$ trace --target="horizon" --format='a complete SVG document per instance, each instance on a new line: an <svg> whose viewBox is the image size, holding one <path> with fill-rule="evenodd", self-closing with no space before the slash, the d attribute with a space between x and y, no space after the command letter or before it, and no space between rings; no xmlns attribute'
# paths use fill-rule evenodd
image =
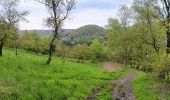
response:
<svg viewBox="0 0 170 100"><path fill-rule="evenodd" d="M25 30L20 29L18 30L22 31L29 30L27 31L32 30L55 30L53 29L23 29ZM87 25L82 25L84 26L81 26L77 28L71 28L73 29L69 28L62 28L61 31L62 29L71 30L75 30L82 27L86 26ZM97 26L104 28L106 27L102 26L97 25ZM95 25L97 24L86 24L89 25Z"/></svg>

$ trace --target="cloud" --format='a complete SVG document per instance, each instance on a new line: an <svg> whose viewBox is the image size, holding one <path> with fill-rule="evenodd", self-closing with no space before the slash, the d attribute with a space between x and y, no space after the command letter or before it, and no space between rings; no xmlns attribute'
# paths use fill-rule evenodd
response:
<svg viewBox="0 0 170 100"><path fill-rule="evenodd" d="M31 1L23 0L20 5L19 8L20 11L25 11L25 10L29 11L30 14L26 17L29 22L28 23L26 22L20 22L20 25L19 26L21 30L30 29L44 29L45 27L43 25L43 19L47 17L48 15L48 13L44 5L34 1L29 0Z"/></svg>
<svg viewBox="0 0 170 100"><path fill-rule="evenodd" d="M65 25L64 23L64 28L68 28L71 29L80 27L84 25L91 24L96 24L101 26L105 26L107 23L107 19L110 17L117 17L118 12L117 12L120 5L125 3L130 5L132 2L132 0L77 0L77 6L75 10L73 10L71 18L73 20L66 20ZM30 15L26 18L29 20L29 23L25 23L21 22L20 24L20 28L23 30L24 29L47 29L47 27L44 27L43 24L43 18L45 18L49 15L44 5L41 4L36 2L33 0L23 0L19 8L21 11L26 10L30 11Z"/></svg>
<svg viewBox="0 0 170 100"><path fill-rule="evenodd" d="M100 9L85 9L85 10L74 13L73 13L72 17L73 15L73 19L71 20L67 20L65 24L64 25L65 28L77 28L84 25L91 24L96 24L101 26L105 26L107 23L107 19L110 17L115 17L117 16L113 14L118 12L116 10Z"/></svg>

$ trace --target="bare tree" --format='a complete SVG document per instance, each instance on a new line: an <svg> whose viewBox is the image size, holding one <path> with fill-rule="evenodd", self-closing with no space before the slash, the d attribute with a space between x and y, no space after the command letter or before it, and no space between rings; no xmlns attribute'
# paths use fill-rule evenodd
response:
<svg viewBox="0 0 170 100"><path fill-rule="evenodd" d="M0 50L1 48L0 53L1 51L0 56L2 56L2 52L3 44L8 33L9 35L11 31L12 32L19 32L17 31L12 31L13 29L16 30L17 28L18 23L21 21L28 21L24 18L29 14L28 11L19 12L17 9L17 8L19 4L19 0L0 0L0 18L1 22L6 22L7 26L7 30L12 30L9 32L3 33L4 35L4 37L1 37L0 42L0 48L1 46ZM17 36L17 33L13 33L10 35L14 35L14 37L17 37L16 34ZM13 38L14 40L15 42L17 38ZM18 45L17 47L17 43L16 45L15 43L16 47L15 45L16 49L17 49ZM17 54L17 50L16 51L16 56Z"/></svg>
<svg viewBox="0 0 170 100"><path fill-rule="evenodd" d="M126 30L126 29L132 22L132 10L129 6L128 8L128 5L124 4L120 6L119 10L119 14L118 14L120 18L121 23L123 28Z"/></svg>
<svg viewBox="0 0 170 100"><path fill-rule="evenodd" d="M58 37L59 30L60 32L62 27L64 23L64 22L69 16L71 11L75 6L75 0L43 0L39 1L41 0L35 0L45 5L47 8L50 14L50 17L46 18L45 23L46 21L46 26L50 27L54 29L54 33L51 41L50 44L49 49L50 47L49 52L49 56L47 61L46 64L50 64L51 60L55 47L56 43L56 40Z"/></svg>

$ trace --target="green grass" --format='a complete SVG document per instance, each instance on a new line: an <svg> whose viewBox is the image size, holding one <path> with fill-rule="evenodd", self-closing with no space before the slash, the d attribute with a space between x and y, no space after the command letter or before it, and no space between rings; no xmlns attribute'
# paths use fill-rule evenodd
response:
<svg viewBox="0 0 170 100"><path fill-rule="evenodd" d="M113 86L110 84L109 83L106 87L106 89L102 90L98 97L97 96L97 100L113 100L112 96L113 98L112 94L113 96Z"/></svg>
<svg viewBox="0 0 170 100"><path fill-rule="evenodd" d="M132 85L134 90L134 95L135 95L137 100L170 100L170 84L165 82L166 81L164 81L152 76L152 75L145 73L144 72L129 68L125 68L124 71L124 72L122 71L118 73L123 73L132 72L139 74L137 75L139 76L132 81ZM109 85L108 85L106 89L102 90L100 94L97 99L98 100L112 100L113 90L113 86ZM124 75L126 75L125 73Z"/></svg>
<svg viewBox="0 0 170 100"><path fill-rule="evenodd" d="M112 73L108 73L104 71L100 66L100 64L94 63L84 62L79 64L70 60L66 60L64 64L60 59L62 58L53 57L53 60L51 64L47 66L45 63L48 56L39 56L20 50L19 56L16 57L14 50L6 49L3 57L0 57L0 100L83 100L90 96L96 90L102 85L106 85L108 86L104 90L100 91L100 95L97 98L97 100L112 100L112 94L113 86L111 85L107 85L109 81L119 79L125 76L129 72L134 72L140 74L137 78L132 81L132 84L134 88L134 93L136 96L137 100L170 100L170 84L166 83L143 72L138 71L127 67L122 70L123 71Z"/></svg>
<svg viewBox="0 0 170 100"><path fill-rule="evenodd" d="M15 53L13 50L9 50L5 50L4 55L3 57L0 57L0 100L13 100L17 99L22 100L61 100L65 99L70 100L81 100L85 99L92 94L92 92L96 90L97 88L106 83L110 80L117 79L124 75L127 71L123 71L119 73L108 73L102 70L102 68L98 65L100 64L85 63L79 64L74 62L68 61L67 61L63 64L62 60L59 58L54 57L53 60L49 66L45 65L45 62L47 58L46 56L37 56L27 52L23 51L22 50L16 58Z"/></svg>
<svg viewBox="0 0 170 100"><path fill-rule="evenodd" d="M117 87L112 85L114 84L107 83L109 84L105 84L105 86L106 88L101 91L100 92L97 98L97 100L113 100L113 88ZM130 69L127 67L126 67L121 71L116 73L115 75L118 75L117 77L119 78L117 79L122 79L124 77L130 72L133 70L131 69Z"/></svg>
<svg viewBox="0 0 170 100"><path fill-rule="evenodd" d="M138 78L134 79L132 82L134 88L134 92L136 96L136 99L139 100L170 100L170 84L165 82L166 81L164 81L152 76L152 75L144 73L145 72L139 72L141 71L132 70L135 72L139 74Z"/></svg>

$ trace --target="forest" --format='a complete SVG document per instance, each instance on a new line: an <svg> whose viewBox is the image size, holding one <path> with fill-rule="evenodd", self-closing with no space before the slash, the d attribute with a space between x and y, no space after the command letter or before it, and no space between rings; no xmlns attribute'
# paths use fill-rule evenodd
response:
<svg viewBox="0 0 170 100"><path fill-rule="evenodd" d="M119 6L117 17L108 17L107 22L104 27L99 25L91 24L85 25L75 29L64 29L63 27L65 22L67 21L78 4L76 0L35 0L33 1L45 6L50 16L43 19L44 26L49 28L49 30L21 30L18 26L20 22L28 22L27 18L30 14L29 10L22 11L18 10L21 0L0 0L0 75L0 100L170 100L170 0L131 0L133 1L131 5L121 3Z"/></svg>

